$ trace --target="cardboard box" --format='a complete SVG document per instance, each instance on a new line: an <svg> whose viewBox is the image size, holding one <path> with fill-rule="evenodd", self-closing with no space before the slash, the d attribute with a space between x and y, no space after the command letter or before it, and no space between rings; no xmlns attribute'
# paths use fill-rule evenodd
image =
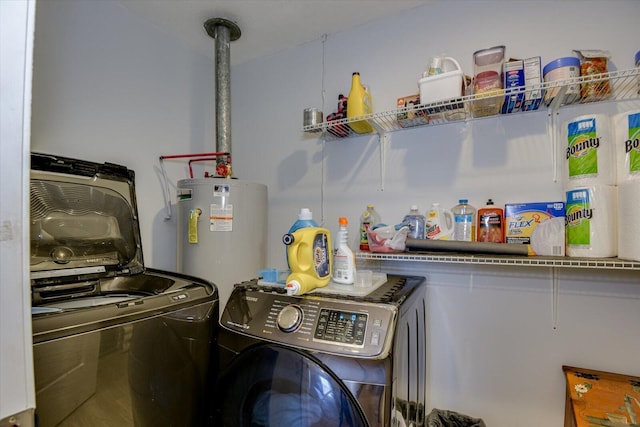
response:
<svg viewBox="0 0 640 427"><path fill-rule="evenodd" d="M524 97L523 87L525 84L524 60L512 60L504 64L504 78L505 100L501 112L503 114L514 113L520 111Z"/></svg>
<svg viewBox="0 0 640 427"><path fill-rule="evenodd" d="M524 59L524 83L527 88L522 106L522 111L529 111L538 109L539 106L544 95L544 91L540 86L543 80L541 70L541 60L539 56L535 57ZM531 89L531 87L535 87L535 89Z"/></svg>
<svg viewBox="0 0 640 427"><path fill-rule="evenodd" d="M539 202L534 203L505 204L505 243L510 244L528 244L530 255L565 256L565 202Z"/></svg>
<svg viewBox="0 0 640 427"><path fill-rule="evenodd" d="M397 110L408 108L406 109L408 110L397 113L397 121L402 128L429 124L429 118L425 110L417 109L413 106L420 105L420 96L416 94L403 97L397 99Z"/></svg>

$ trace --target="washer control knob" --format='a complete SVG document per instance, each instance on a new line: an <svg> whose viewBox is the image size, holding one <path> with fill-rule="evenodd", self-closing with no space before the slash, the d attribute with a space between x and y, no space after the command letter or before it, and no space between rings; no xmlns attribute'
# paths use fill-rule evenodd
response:
<svg viewBox="0 0 640 427"><path fill-rule="evenodd" d="M281 310L278 315L276 321L278 328L283 331L288 333L295 331L300 325L302 323L303 313L300 307L295 305L288 305Z"/></svg>

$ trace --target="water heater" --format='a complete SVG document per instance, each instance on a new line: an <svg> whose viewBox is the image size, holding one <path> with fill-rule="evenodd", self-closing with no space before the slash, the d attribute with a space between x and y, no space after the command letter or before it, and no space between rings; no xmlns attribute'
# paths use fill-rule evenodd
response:
<svg viewBox="0 0 640 427"><path fill-rule="evenodd" d="M177 184L177 268L179 272L210 280L218 287L221 308L225 305L231 293L234 284L258 277L258 271L265 268L267 240L267 209L268 191L265 185L234 179L222 178L180 179Z"/></svg>

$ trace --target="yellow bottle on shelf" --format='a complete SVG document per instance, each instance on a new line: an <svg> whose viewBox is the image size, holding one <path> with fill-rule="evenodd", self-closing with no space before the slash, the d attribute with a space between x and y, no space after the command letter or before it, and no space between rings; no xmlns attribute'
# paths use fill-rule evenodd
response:
<svg viewBox="0 0 640 427"><path fill-rule="evenodd" d="M371 95L363 86L360 81L360 76L359 72L354 72L352 76L352 84L347 103L347 118L349 119L363 116L373 112ZM350 122L349 125L355 132L363 134L373 132L373 128L367 120L359 120L361 121Z"/></svg>

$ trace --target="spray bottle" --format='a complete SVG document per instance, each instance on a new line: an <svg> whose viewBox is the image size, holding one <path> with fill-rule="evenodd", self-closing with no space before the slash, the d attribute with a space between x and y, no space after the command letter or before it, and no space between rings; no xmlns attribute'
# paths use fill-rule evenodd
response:
<svg viewBox="0 0 640 427"><path fill-rule="evenodd" d="M349 285L354 284L356 268L355 265L355 255L348 245L348 231L347 229L348 221L346 217L339 217L339 229L336 240L337 242L334 258L333 273L332 281L336 283Z"/></svg>

